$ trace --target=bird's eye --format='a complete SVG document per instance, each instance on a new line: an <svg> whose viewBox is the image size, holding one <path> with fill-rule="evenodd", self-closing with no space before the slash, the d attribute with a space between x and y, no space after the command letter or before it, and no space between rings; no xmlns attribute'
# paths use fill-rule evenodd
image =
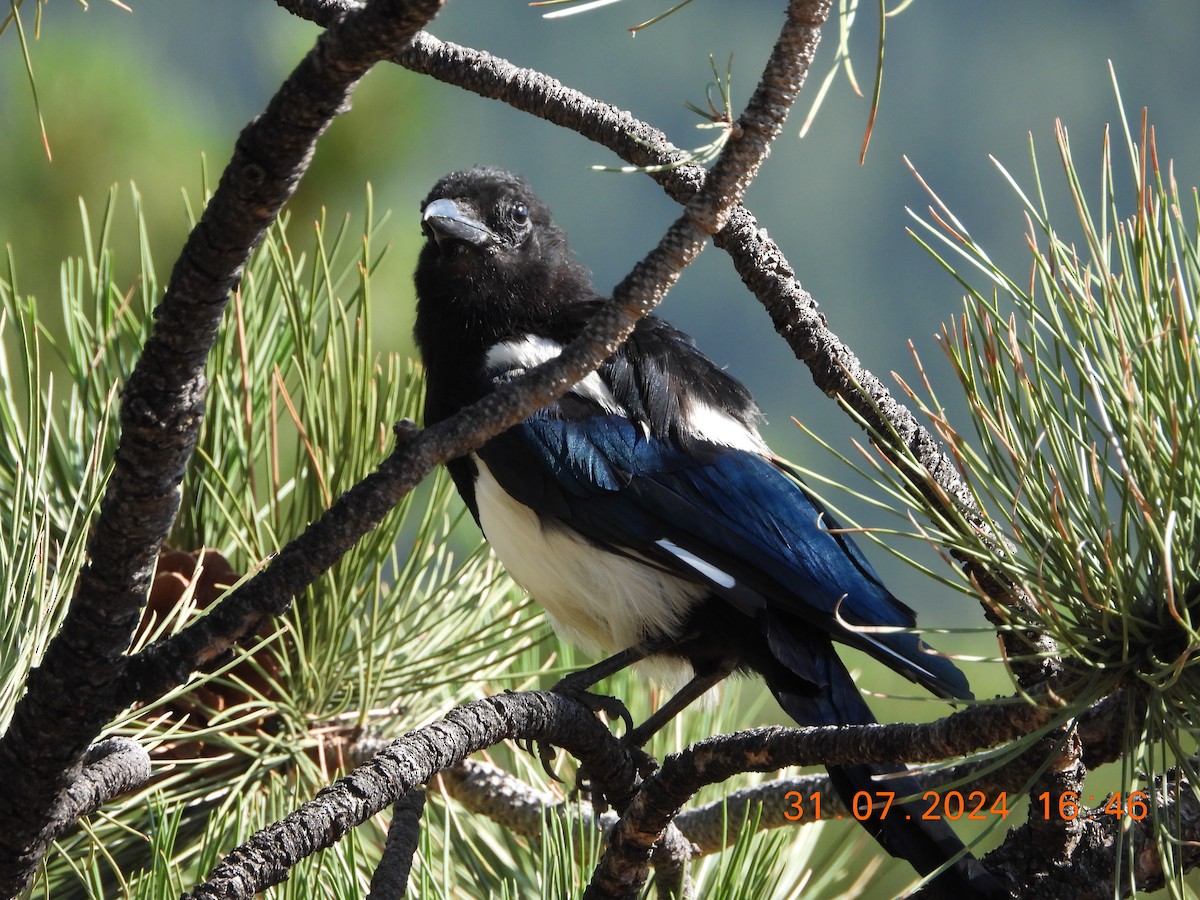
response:
<svg viewBox="0 0 1200 900"><path fill-rule="evenodd" d="M510 215L511 220L518 226L522 226L526 224L529 218L529 214L527 206L522 203L518 203L511 208Z"/></svg>

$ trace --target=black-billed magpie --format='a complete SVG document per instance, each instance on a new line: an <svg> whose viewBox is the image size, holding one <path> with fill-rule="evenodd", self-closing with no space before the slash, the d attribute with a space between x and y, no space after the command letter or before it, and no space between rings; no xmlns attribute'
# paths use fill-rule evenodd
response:
<svg viewBox="0 0 1200 900"><path fill-rule="evenodd" d="M677 694L627 738L638 746L686 705L734 671L757 671L788 715L801 725L833 725L876 721L833 646L833 640L861 649L944 698L971 698L967 680L952 662L927 650L913 630L916 615L883 585L866 558L758 435L759 410L746 388L702 354L688 337L657 317L648 316L613 355L559 399L448 466L460 494L508 572L545 610L560 636L591 651L616 655L566 682L581 689L635 661L686 682ZM558 355L603 303L547 209L521 178L496 168L458 171L440 179L421 205L424 243L414 277L417 294L415 337L426 368L426 423L437 423L526 370ZM863 822L884 847L926 875L958 857L931 886L959 897L1007 896L942 821L922 820L927 803L895 804L886 818ZM921 797L922 786L900 766L828 766L832 782L848 803L861 790L881 809L880 793Z"/></svg>

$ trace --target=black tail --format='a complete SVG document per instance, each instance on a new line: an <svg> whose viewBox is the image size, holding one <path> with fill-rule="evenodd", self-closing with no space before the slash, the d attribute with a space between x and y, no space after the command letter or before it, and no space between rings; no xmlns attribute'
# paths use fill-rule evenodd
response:
<svg viewBox="0 0 1200 900"><path fill-rule="evenodd" d="M930 805L921 782L901 765L833 765L826 767L833 785L850 810L858 799L857 820L891 855L906 859L922 876L931 874L953 859L948 868L929 883L923 896L961 900L972 898L1011 898L1011 894L967 850L945 820L923 817ZM801 725L873 724L876 720L826 636L809 634L802 638L789 628L796 641L785 653L774 653L776 665L762 667L766 683L786 713ZM770 639L773 651L780 650L778 629ZM787 663L804 659L802 674ZM900 798L915 798L902 803Z"/></svg>

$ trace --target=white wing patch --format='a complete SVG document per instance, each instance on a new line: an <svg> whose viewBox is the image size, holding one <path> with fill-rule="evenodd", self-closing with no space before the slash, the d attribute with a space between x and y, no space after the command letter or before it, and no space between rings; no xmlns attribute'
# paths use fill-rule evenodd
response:
<svg viewBox="0 0 1200 900"><path fill-rule="evenodd" d="M494 375L503 374L517 374L561 355L563 346L555 341L535 335L529 335L519 340L502 342L491 347L484 358L487 371ZM572 392L596 403L608 413L625 413L597 372L592 372L572 387Z"/></svg>
<svg viewBox="0 0 1200 900"><path fill-rule="evenodd" d="M729 589L736 585L736 581L732 576L708 562L664 538L654 542L659 546L666 550L690 568L719 586Z"/></svg>

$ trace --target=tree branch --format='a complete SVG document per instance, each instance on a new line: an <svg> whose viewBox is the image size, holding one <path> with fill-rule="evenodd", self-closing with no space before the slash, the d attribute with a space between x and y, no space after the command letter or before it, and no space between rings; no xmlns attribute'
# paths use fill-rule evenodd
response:
<svg viewBox="0 0 1200 900"><path fill-rule="evenodd" d="M399 900L405 895L415 852L419 843L421 818L425 803L425 791L414 789L407 792L393 803L393 812L382 857L372 877L367 900Z"/></svg>
<svg viewBox="0 0 1200 900"><path fill-rule="evenodd" d="M507 829L531 840L540 840L548 817L558 817L572 832L595 831L605 835L615 824L618 817L611 809L599 814L587 801L561 802L549 794L536 789L491 763L468 759L440 773L439 779L447 795L455 799L468 809L485 816ZM651 859L660 893L673 891L675 895L687 895L686 863L695 856L695 840L680 827L669 845L662 841L656 845Z"/></svg>
<svg viewBox="0 0 1200 900"><path fill-rule="evenodd" d="M272 99L264 113L244 129L213 197L177 259L151 335L122 392L120 441L83 568L62 626L34 671L0 746L0 769L22 775L0 782L0 896L18 894L28 882L50 841L49 821L64 791L79 773L83 753L103 725L125 705L116 690L127 650L148 591L160 547L177 513L180 486L199 431L207 388L204 370L228 297L264 231L294 191L311 158L316 141L335 115L342 111L355 84L374 63L395 51L432 17L444 0L374 0L369 7L347 13L337 26L325 32Z"/></svg>
<svg viewBox="0 0 1200 900"><path fill-rule="evenodd" d="M492 763L468 759L441 772L439 778L445 793L473 812L480 813L508 830L528 838L537 838L541 833L547 815L565 811L565 805L550 794L534 788ZM578 811L576 821L583 821L588 829L603 830L615 824L618 815L612 810L596 815L584 803L572 804Z"/></svg>
<svg viewBox="0 0 1200 900"><path fill-rule="evenodd" d="M229 854L188 897L194 900L247 898L283 880L297 861L340 840L347 832L443 770L461 761L468 755L506 739L531 740L561 746L586 765L594 780L621 806L628 802L636 779L636 770L632 756L584 704L550 691L499 695L454 709L441 720L405 735L353 772L328 787L281 821L261 830Z"/></svg>
<svg viewBox="0 0 1200 900"><path fill-rule="evenodd" d="M322 27L327 27L337 20L340 15L347 11L361 7L361 3L354 0L276 0L277 5L289 12L299 17L312 22Z"/></svg>
<svg viewBox="0 0 1200 900"><path fill-rule="evenodd" d="M936 761L1004 741L1038 727L1052 712L1021 701L1005 708L1003 717L990 707L973 707L928 725L872 725L793 729L775 727L710 738L666 759L662 768L635 790L636 765L628 751L584 704L551 691L500 695L453 709L445 718L398 739L365 764L327 788L284 819L264 829L229 854L189 896L192 900L248 897L281 881L298 861L339 841L346 833L434 775L461 762L468 755L507 738L543 742L562 747L581 761L602 793L626 813L613 832L609 850L592 883L597 883L610 857L621 858L635 843L645 850L638 863L644 882L646 862L677 808L701 787L746 771L769 771L789 765L894 761ZM684 836L673 835L664 860L678 859Z"/></svg>
<svg viewBox="0 0 1200 900"><path fill-rule="evenodd" d="M1030 822L984 861L992 871L1005 874L1016 884L1036 885L1040 897L1114 897L1112 878L1096 880L1097 873L1111 872L1120 820L1100 807L1082 810L1076 819L1070 848L1039 835L1042 828L1062 828L1061 817ZM775 780L736 791L723 800L680 812L672 822L700 856L725 849L737 836L752 810L761 803L760 829L795 827L816 821L809 800L813 793L821 793L821 820L850 813L823 774ZM617 817L610 813L595 817L586 806L562 803L490 764L470 760L441 774L446 793L467 807L526 837L537 838L547 815L572 817L572 828L584 827L610 833ZM944 793L948 786L966 791L983 791L990 803L999 793L1019 790L1045 764L1045 754L1031 750L997 770L992 762L969 762L927 775L927 786ZM1161 887L1166 881L1149 818L1131 830L1139 889ZM1200 807L1185 785L1171 785L1158 800L1164 817L1179 809L1183 840L1200 833ZM889 754L901 726L873 726L872 749L857 747L853 759L895 760ZM1082 717L1081 730L1111 727L1119 705L1103 700ZM980 714L979 721L951 739L960 755L975 749L969 742L991 736L975 729L990 717ZM1005 715L1016 714L1010 734L1036 729L1040 718L1019 707L1002 708ZM747 757L758 759L759 743L729 754L730 769L739 771L758 767L743 765ZM826 761L831 749L809 746L804 757ZM809 814L798 819L789 791L804 799ZM1185 869L1200 863L1200 852L1188 851L1182 856ZM656 842L650 864L658 867L661 848ZM714 782L724 779L725 771L705 775ZM1051 768L1061 768L1070 762L1069 754ZM809 739L795 733L797 749ZM815 729L835 736L839 729ZM786 764L780 757L766 765Z"/></svg>
<svg viewBox="0 0 1200 900"><path fill-rule="evenodd" d="M1046 818L1041 809L1032 806L1028 823L1010 833L1004 844L983 859L989 870L1025 887L1026 895L1051 900L1106 900L1133 895L1136 886L1138 897L1177 882L1178 874L1164 864L1156 828L1169 822L1172 834L1179 839L1173 848L1179 872L1188 872L1200 864L1200 802L1192 785L1173 770L1160 777L1157 787L1147 789L1145 817L1128 816L1129 796L1119 801L1127 813L1117 816L1105 803L1091 808L1081 806L1076 817L1067 822L1057 817L1058 795L1052 795L1051 818L1071 836L1071 841L1045 840ZM1118 858L1124 861L1119 870L1115 863Z"/></svg>
<svg viewBox="0 0 1200 900"><path fill-rule="evenodd" d="M49 825L52 840L80 819L120 796L143 786L151 776L151 760L146 750L134 740L123 737L110 737L89 747L84 756L80 773L74 782L65 791Z"/></svg>
<svg viewBox="0 0 1200 900"><path fill-rule="evenodd" d="M537 839L542 834L547 817L556 816L567 820L571 830L595 831L605 835L616 825L619 816L610 810L598 814L589 804L560 800L525 783L515 776L490 763L469 759L439 774L446 794L471 811L483 815L508 830L530 839ZM807 823L786 817L795 810L785 795L794 790L807 799L814 791L822 794L822 812L836 815L847 811L824 774L792 778L777 779L737 791L722 800L682 812L673 820L680 833L694 847L696 856L722 851L736 838L753 808L761 806L760 830ZM650 864L657 868L660 849L656 843Z"/></svg>
<svg viewBox="0 0 1200 900"><path fill-rule="evenodd" d="M648 874L647 863L657 839L685 802L701 788L747 771L772 771L788 766L934 762L967 754L1029 733L1049 722L1056 711L1019 700L1006 706L975 706L930 724L856 725L816 728L763 728L709 738L665 759L660 770L647 777L610 836L609 846L593 876L587 892L596 897L636 897Z"/></svg>
<svg viewBox="0 0 1200 900"><path fill-rule="evenodd" d="M824 774L780 778L735 791L722 800L679 812L673 823L700 856L721 851L735 840L752 812L758 809L759 829L792 828L819 821L811 812L810 796L820 794L821 821L838 816L850 817L852 813ZM608 834L619 817L611 811L598 815L583 804L565 803L489 763L468 760L441 773L440 780L447 794L469 809L524 837L538 838L547 815L572 816L573 825ZM970 761L924 775L925 785L936 790L961 789L964 793L981 791L990 803L1002 793L1020 792L1045 765L1045 754L1037 749L1029 750L997 769L994 760ZM1077 721L1084 744L1102 744L1098 737L1087 738L1105 732L1121 733L1126 717L1124 705L1109 698L1093 706ZM793 797L798 796L807 803L811 814L798 817ZM1117 757L1093 758L1089 764L1098 765ZM1034 719L1013 725L1017 729L1033 726ZM657 843L650 864L657 867L659 849ZM880 736L878 743L886 746L893 738ZM886 730L895 726L878 726Z"/></svg>

